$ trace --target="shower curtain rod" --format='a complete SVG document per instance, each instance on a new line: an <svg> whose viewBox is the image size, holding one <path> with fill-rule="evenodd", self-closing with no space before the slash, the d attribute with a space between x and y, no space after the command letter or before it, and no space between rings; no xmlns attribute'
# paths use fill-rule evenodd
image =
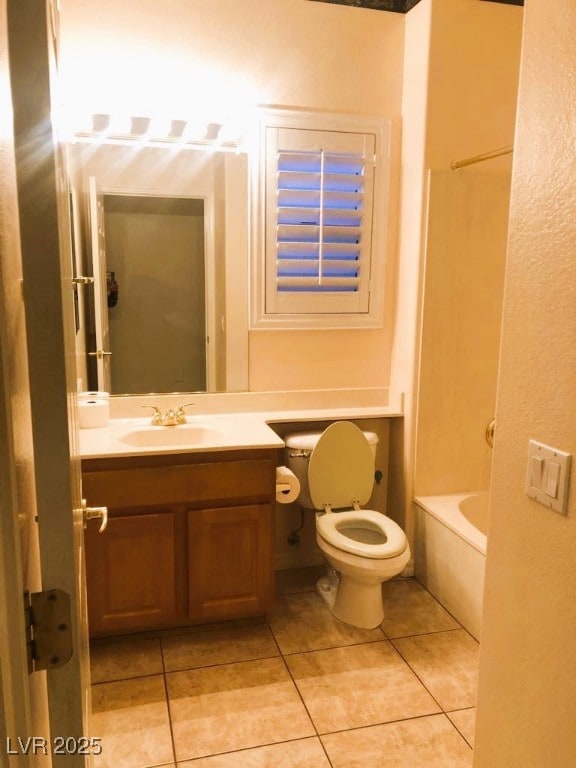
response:
<svg viewBox="0 0 576 768"><path fill-rule="evenodd" d="M512 145L486 153L481 154L458 161L453 161L451 164L451 170L457 170L464 167L498 157L502 155L513 153L514 147Z"/></svg>

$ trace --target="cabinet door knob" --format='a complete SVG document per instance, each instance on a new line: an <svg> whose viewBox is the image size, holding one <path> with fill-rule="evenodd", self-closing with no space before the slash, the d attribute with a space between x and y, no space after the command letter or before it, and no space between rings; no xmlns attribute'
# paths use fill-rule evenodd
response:
<svg viewBox="0 0 576 768"><path fill-rule="evenodd" d="M107 526L108 520L108 508L104 506L102 507L86 507L86 499L82 499L82 505L81 510L83 517L84 528L86 528L88 520L98 518L102 520L98 533L103 533Z"/></svg>

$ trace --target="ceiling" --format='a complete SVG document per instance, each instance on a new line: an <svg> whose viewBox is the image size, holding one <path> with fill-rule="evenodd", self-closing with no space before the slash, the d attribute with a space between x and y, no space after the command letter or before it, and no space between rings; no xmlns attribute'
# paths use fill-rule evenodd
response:
<svg viewBox="0 0 576 768"><path fill-rule="evenodd" d="M312 1L351 6L362 8L401 13L406 13L417 4L421 0L312 0ZM496 2L519 6L524 6L524 0L482 0L489 2Z"/></svg>

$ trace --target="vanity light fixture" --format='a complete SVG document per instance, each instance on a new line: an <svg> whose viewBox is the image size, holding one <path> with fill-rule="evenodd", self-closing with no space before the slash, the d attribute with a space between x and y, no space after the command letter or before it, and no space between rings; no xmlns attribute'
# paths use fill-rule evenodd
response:
<svg viewBox="0 0 576 768"><path fill-rule="evenodd" d="M110 115L108 118L108 124L105 132L109 135L130 135L132 132L132 120L130 117L121 115Z"/></svg>
<svg viewBox="0 0 576 768"><path fill-rule="evenodd" d="M200 149L204 148L238 152L243 136L243 131L236 121L229 124L196 120L171 119L163 119L140 116L125 116L94 113L87 119L77 120L71 132L75 141L119 144L130 144L138 143L153 146L164 146L172 144L182 148ZM78 129L78 125L85 126Z"/></svg>
<svg viewBox="0 0 576 768"><path fill-rule="evenodd" d="M181 140L184 141L205 140L208 129L207 120L192 119L188 121L183 121L182 130L180 136Z"/></svg>

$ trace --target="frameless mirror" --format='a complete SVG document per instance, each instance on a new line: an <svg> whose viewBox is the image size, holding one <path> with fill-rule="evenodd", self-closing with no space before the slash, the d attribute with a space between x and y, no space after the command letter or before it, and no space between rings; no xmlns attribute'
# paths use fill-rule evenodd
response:
<svg viewBox="0 0 576 768"><path fill-rule="evenodd" d="M103 145L76 143L68 147L71 184L79 201L79 219L88 263L84 265L94 276L94 285L81 286L89 307L86 337L86 387L121 394L209 391L239 391L247 389L247 266L248 176L246 155L228 152L143 146Z"/></svg>

